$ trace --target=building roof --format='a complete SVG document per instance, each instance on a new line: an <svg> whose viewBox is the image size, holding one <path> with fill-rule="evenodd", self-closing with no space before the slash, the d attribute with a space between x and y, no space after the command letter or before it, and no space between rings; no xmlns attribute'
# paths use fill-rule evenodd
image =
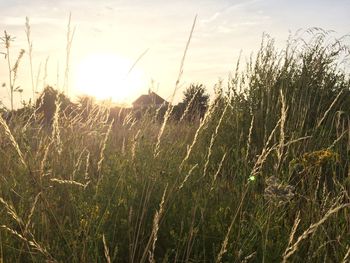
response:
<svg viewBox="0 0 350 263"><path fill-rule="evenodd" d="M167 104L167 103L164 99L154 92L150 92L146 95L142 95L132 103L133 105L133 107L141 107L155 105Z"/></svg>

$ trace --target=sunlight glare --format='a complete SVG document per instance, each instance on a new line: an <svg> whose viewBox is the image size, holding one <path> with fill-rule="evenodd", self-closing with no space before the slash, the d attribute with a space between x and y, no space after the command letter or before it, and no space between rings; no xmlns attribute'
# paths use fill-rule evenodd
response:
<svg viewBox="0 0 350 263"><path fill-rule="evenodd" d="M93 54L88 56L81 60L77 67L74 80L74 86L78 94L92 96L99 100L107 100L111 99L113 102L130 104L137 96L141 95L146 87L146 83L143 71L136 66L128 73L133 64L132 61L112 53L101 54Z"/></svg>

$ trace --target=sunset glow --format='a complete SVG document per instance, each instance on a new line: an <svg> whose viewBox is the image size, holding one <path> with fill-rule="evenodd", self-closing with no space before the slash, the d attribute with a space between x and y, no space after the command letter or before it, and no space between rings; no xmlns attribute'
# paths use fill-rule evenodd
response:
<svg viewBox="0 0 350 263"><path fill-rule="evenodd" d="M314 27L335 31L334 36L339 38L349 33L350 23L348 16L350 1L288 1L266 0L170 1L153 0L149 1L117 1L105 0L97 1L87 0L67 1L63 0L51 1L32 0L28 2L16 0L10 1L0 0L0 21L1 35L6 30L14 40L11 44L10 53L12 67L21 49L26 51L19 64L16 83L24 91L14 97L14 105L21 106L21 97L27 101L33 97L32 86L40 93L47 84L60 90L64 90L66 72L69 67L68 95L73 99L84 94L94 96L100 99L112 98L113 101L129 103L142 94L147 93L150 83L154 83L157 93L164 98L171 96L194 18L198 15L185 60L178 91L173 100L180 101L185 88L191 84L200 82L206 86L210 94L214 94L214 87L220 79L226 82L241 53L242 65L249 59L251 53L256 53L260 46L262 36L264 32L273 37L277 48L284 48L289 35L293 35L300 29L304 30ZM8 68L7 61L1 54L0 72L0 85L6 82L7 88L0 88L0 101L6 106L10 106ZM66 60L67 34L68 27L74 34L70 49L69 61ZM32 45L32 62L29 61L29 51L26 30L26 16L30 26L30 41ZM126 73L144 50L149 50L137 64L130 74ZM1 53L7 52L2 44ZM70 27L67 23L71 14Z"/></svg>
<svg viewBox="0 0 350 263"><path fill-rule="evenodd" d="M127 59L112 53L95 53L97 54L92 54L86 57L79 62L73 76L74 80L74 89L80 94L91 96L101 100L111 99L113 102L122 103L130 103L139 94L143 92L147 84L144 78L143 72L137 67L132 68L133 62Z"/></svg>

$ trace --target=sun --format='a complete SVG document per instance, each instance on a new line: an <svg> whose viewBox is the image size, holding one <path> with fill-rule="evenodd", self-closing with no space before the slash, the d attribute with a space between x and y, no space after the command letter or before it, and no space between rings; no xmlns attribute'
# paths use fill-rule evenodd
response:
<svg viewBox="0 0 350 263"><path fill-rule="evenodd" d="M145 89L146 85L144 74L144 72L137 67L133 67L133 62L127 59L112 53L97 53L86 56L78 63L74 75L74 87L77 95L85 95L92 96L99 100L111 100L118 103L129 104Z"/></svg>

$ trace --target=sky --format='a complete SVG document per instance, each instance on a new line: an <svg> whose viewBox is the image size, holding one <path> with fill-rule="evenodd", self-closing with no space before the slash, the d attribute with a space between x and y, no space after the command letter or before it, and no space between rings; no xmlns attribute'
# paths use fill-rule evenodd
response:
<svg viewBox="0 0 350 263"><path fill-rule="evenodd" d="M191 83L204 83L211 94L214 85L220 80L226 80L234 68L241 51L245 60L252 52L256 52L261 42L263 33L267 33L276 40L276 46L284 46L289 35L300 29L316 27L335 31L334 35L339 37L350 33L350 0L296 0L292 1L282 0L171 0L128 0L57 0L53 1L35 0L0 0L0 34L6 31L15 38L10 51L13 65L21 48L29 51L25 30L25 17L29 17L33 50L33 61L34 81L39 92L47 84L62 90L66 59L67 26L69 14L71 13L71 29L75 28L70 54L69 95L76 97L84 93L97 96L111 96L115 99L129 104L142 93L147 93L150 88L166 99L170 99L178 77L181 61L194 18L198 15L195 28L187 54L179 89L175 99L180 101L182 92ZM28 52L26 52L18 68L17 84L24 90L23 94L16 94L16 103L31 96L31 88L29 60ZM0 87L0 100L8 107L9 102L7 62L2 54L0 58L0 83L6 83L8 87ZM108 88L92 87L84 90L81 86L97 82ZM2 44L0 52L6 52ZM127 71L137 62L130 73ZM109 76L120 74L118 78Z"/></svg>

